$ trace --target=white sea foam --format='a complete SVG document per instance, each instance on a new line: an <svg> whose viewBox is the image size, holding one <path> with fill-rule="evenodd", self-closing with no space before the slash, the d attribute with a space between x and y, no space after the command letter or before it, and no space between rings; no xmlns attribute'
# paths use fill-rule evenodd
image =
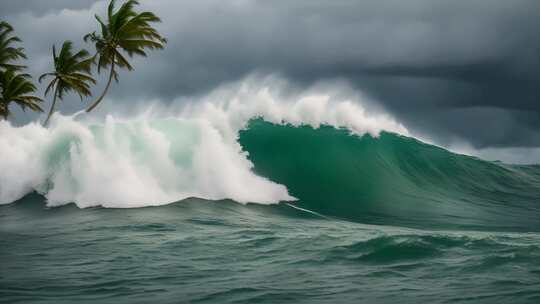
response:
<svg viewBox="0 0 540 304"><path fill-rule="evenodd" d="M245 127L250 119L260 117L273 123L307 124L316 127L322 124L345 127L358 134L369 133L376 136L382 130L405 134L408 130L387 115L369 113L362 105L362 100L345 99L311 90L286 97L280 92L266 86L254 85L250 80L220 88L203 97L190 101L182 101L168 108L166 112L154 109L130 118L120 118L112 114L100 123L91 117L54 115L49 129L33 123L20 127L14 127L6 121L0 122L0 204L10 203L33 191L41 193L47 198L49 206L57 206L72 202L81 208L95 206L126 208L165 204L191 197L216 200L231 199L241 203L252 202L267 204L294 200L285 187L253 173L253 166L237 141L238 131Z"/></svg>

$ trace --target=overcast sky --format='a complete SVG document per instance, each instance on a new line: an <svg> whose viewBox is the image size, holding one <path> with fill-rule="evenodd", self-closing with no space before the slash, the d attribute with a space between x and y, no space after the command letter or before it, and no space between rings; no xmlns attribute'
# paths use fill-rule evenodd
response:
<svg viewBox="0 0 540 304"><path fill-rule="evenodd" d="M460 142L473 148L492 152L503 147L507 159L515 157L513 151L535 161L539 160L540 132L540 0L325 0L266 1L246 0L141 0L140 10L152 10L164 20L157 28L170 40L165 50L151 53L150 58L133 60L136 71L120 74L120 85L114 86L110 97L121 102L130 102L156 99L166 103L180 96L200 94L224 83L240 79L251 73L280 73L294 86L301 87L323 80L342 79L377 101L412 131L427 136L440 145L451 146ZM82 35L97 29L93 14L103 14L108 1L78 0L0 0L0 18L9 21L23 40L29 57L30 72L35 76L50 69L50 45L70 38L82 48ZM66 104L61 108L65 113L82 108L80 104ZM19 120L32 119L31 114L17 113Z"/></svg>

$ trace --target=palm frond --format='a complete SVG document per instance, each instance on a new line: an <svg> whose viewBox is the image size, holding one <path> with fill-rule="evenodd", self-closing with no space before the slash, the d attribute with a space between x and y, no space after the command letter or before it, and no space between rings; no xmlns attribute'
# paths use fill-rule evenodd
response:
<svg viewBox="0 0 540 304"><path fill-rule="evenodd" d="M13 62L15 61L28 58L24 52L24 48L20 47L15 47L14 44L22 42L20 38L12 35L14 30L12 26L8 23L3 21L0 24L0 71L4 70L21 70L27 67Z"/></svg>
<svg viewBox="0 0 540 304"><path fill-rule="evenodd" d="M52 91L52 89L58 81L58 79L56 78L52 80L46 88L45 92L44 93L44 94L46 97L51 89Z"/></svg>
<svg viewBox="0 0 540 304"><path fill-rule="evenodd" d="M0 73L0 87L2 88L0 98L0 116L6 118L10 115L9 106L12 103L19 105L24 111L27 107L34 111L42 111L42 110L39 104L43 100L40 98L35 96L29 95L36 91L36 86L31 81L30 75L26 74L18 74L13 70L7 70L7 71Z"/></svg>

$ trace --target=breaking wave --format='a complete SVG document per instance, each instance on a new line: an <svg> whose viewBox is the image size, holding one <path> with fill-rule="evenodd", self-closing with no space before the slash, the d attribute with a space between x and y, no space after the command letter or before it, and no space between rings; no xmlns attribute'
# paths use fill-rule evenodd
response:
<svg viewBox="0 0 540 304"><path fill-rule="evenodd" d="M477 230L540 230L540 168L536 166L520 166L486 161L473 157L453 153L441 148L424 143L410 136L406 128L387 115L367 110L360 95L355 99L345 99L310 91L287 98L269 87L241 86L219 90L192 102L185 102L176 110L168 110L166 115L148 110L144 115L128 118L109 115L101 122L82 116L54 116L50 128L45 128L36 122L17 128L6 122L0 122L0 204L12 203L35 191L45 197L49 207L73 203L82 208L99 206L113 208L130 208L168 204L192 197L208 200L228 199L241 203L275 204L290 201L290 206L315 214L368 223L379 223L387 225L434 227L464 227Z"/></svg>
<svg viewBox="0 0 540 304"><path fill-rule="evenodd" d="M45 128L36 122L17 128L6 122L0 122L0 204L11 203L34 191L46 196L48 206L57 206L73 202L81 208L98 206L118 208L140 207L165 204L193 197L213 200L230 199L243 203L252 202L266 204L296 200L289 193L286 186L254 173L246 152L237 141L239 131L245 128L250 120L259 117L270 123L319 126L323 124L346 128L357 134L367 133L377 136L382 130L407 134L407 129L385 114L369 114L356 100L339 100L329 95L306 93L290 100L284 100L267 87L255 88L242 85L233 90L217 91L195 102L185 104L177 114L157 115L149 114L127 119L109 115L104 122L97 122L83 117L54 115L50 128Z"/></svg>

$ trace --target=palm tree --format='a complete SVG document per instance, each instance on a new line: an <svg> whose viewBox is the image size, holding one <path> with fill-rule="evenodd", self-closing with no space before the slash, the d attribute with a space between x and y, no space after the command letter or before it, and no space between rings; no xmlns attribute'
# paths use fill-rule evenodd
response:
<svg viewBox="0 0 540 304"><path fill-rule="evenodd" d="M7 119L10 114L9 106L12 102L20 106L24 110L28 108L34 111L44 112L39 105L42 101L42 99L34 96L26 95L36 91L36 87L30 80L30 75L26 74L17 74L13 69L9 69L4 72L0 73L0 86L1 90L0 99L0 117Z"/></svg>
<svg viewBox="0 0 540 304"><path fill-rule="evenodd" d="M90 85L97 83L91 76L91 68L94 58L89 56L89 53L84 49L74 54L72 50L73 46L71 41L65 41L62 46L60 53L57 55L55 46L53 44L52 52L53 56L54 68L53 72L46 73L40 76L39 81L41 83L43 79L49 76L53 77L46 89L45 96L54 88L54 95L51 107L47 117L44 123L46 126L56 107L57 98L62 100L65 93L72 91L78 94L80 98L91 96Z"/></svg>
<svg viewBox="0 0 540 304"><path fill-rule="evenodd" d="M16 36L12 36L13 28L9 23L0 20L0 118L7 119L10 114L9 106L12 103L18 104L24 110L28 108L34 111L43 112L40 106L42 99L31 95L27 95L36 91L36 87L31 81L31 76L27 74L18 74L17 72L25 68L25 66L11 63L17 60L26 58L23 47L14 47L13 44L22 41Z"/></svg>
<svg viewBox="0 0 540 304"><path fill-rule="evenodd" d="M98 64L98 74L101 69L110 67L110 72L107 84L102 94L91 105L86 111L90 112L101 102L109 89L113 78L118 82L118 75L115 68L125 68L131 71L133 68L128 61L122 54L121 50L125 52L131 57L138 55L145 57L147 56L145 49L162 49L167 41L149 23L161 22L160 18L155 15L151 12L136 13L133 8L140 3L135 0L127 0L115 13L115 4L116 0L111 0L108 9L108 19L106 24L98 15L95 16L101 28L101 36L95 32L83 36L85 41L89 40L94 43L99 57Z"/></svg>
<svg viewBox="0 0 540 304"><path fill-rule="evenodd" d="M16 36L11 36L13 31L13 27L6 22L2 21L0 23L0 73L9 69L19 70L24 68L24 66L12 64L11 61L17 60L22 58L26 58L23 47L14 47L13 44L22 41Z"/></svg>

